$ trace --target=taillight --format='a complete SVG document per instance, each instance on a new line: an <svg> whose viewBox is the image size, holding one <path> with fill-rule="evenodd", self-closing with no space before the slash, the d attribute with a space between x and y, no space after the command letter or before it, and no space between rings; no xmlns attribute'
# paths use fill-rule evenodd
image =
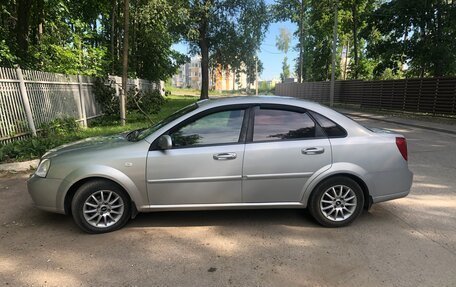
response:
<svg viewBox="0 0 456 287"><path fill-rule="evenodd" d="M401 154L406 161L408 160L407 149L407 143L405 138L403 137L396 137L396 144Z"/></svg>

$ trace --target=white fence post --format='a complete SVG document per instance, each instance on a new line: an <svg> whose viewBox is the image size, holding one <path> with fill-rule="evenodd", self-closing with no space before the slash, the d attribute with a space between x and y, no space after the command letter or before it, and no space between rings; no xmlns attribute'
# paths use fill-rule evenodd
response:
<svg viewBox="0 0 456 287"><path fill-rule="evenodd" d="M17 76L19 81L19 85L20 91L24 106L26 114L29 127L33 136L37 136L36 130L35 126L31 109L29 100L25 84L21 68L18 66L16 69Z"/></svg>
<svg viewBox="0 0 456 287"><path fill-rule="evenodd" d="M161 96L165 96L165 82L160 80L159 82L158 80L158 88Z"/></svg>
<svg viewBox="0 0 456 287"><path fill-rule="evenodd" d="M82 88L83 90L83 84L81 75L78 75L78 82L80 101L82 117L82 121L83 127L87 127L87 120L85 106L85 100L84 98Z"/></svg>

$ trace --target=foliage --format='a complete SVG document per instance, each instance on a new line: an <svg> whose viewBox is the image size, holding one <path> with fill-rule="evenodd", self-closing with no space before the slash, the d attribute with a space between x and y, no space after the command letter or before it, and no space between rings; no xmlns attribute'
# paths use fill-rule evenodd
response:
<svg viewBox="0 0 456 287"><path fill-rule="evenodd" d="M66 117L68 118L58 118L51 121L50 123L41 125L40 130L39 137L28 139L6 144L0 147L0 162L16 159L31 158L35 158L40 156L48 150L65 142L63 138L69 137L80 131L80 125L76 122L74 118Z"/></svg>
<svg viewBox="0 0 456 287"><path fill-rule="evenodd" d="M159 91L155 90L152 91L142 92L135 90L130 90L127 96L127 111L136 111L140 109L148 114L155 114L159 112L161 107L167 100L161 95Z"/></svg>
<svg viewBox="0 0 456 287"><path fill-rule="evenodd" d="M14 0L0 3L0 65L11 66L18 64L24 68L69 74L79 74L97 76L104 76L108 74L121 75L122 40L124 32L123 27L123 0L114 0ZM130 56L129 74L155 81L172 75L180 64L187 58L171 49L171 45L178 40L179 32L175 30L182 18L174 8L173 2L162 0L131 1L130 34Z"/></svg>
<svg viewBox="0 0 456 287"><path fill-rule="evenodd" d="M282 64L282 72L280 76L283 83L287 78L291 77L290 76L290 67L287 62L287 55L289 47L289 45L291 41L291 36L288 30L284 28L280 28L280 33L276 38L276 46L278 50L282 51L285 55Z"/></svg>
<svg viewBox="0 0 456 287"><path fill-rule="evenodd" d="M386 2L379 6L370 18L369 32L374 36L369 47L369 55L376 59L377 64L374 70L376 76L381 75L386 69L390 69L398 76L403 70L403 64L407 62L409 69L404 72L406 76L414 77L456 75L456 6L453 1L427 0L410 1L404 0L395 0Z"/></svg>
<svg viewBox="0 0 456 287"><path fill-rule="evenodd" d="M131 32L131 58L130 73L142 78L154 80L162 80L172 76L176 72L178 67L188 61L188 57L177 52L171 49L171 45L179 39L180 35L179 27L183 25L183 10L172 1L160 0L155 0L151 1L130 1L134 3L131 8L132 19Z"/></svg>
<svg viewBox="0 0 456 287"><path fill-rule="evenodd" d="M144 91L140 91L136 89L130 89L127 94L126 100L127 112L136 112L139 110L143 110L148 115L157 113L166 101L158 90ZM105 79L97 78L94 84L94 92L96 100L100 105L104 114L108 116L118 117L120 108L119 100L116 94L115 88L108 84L109 80Z"/></svg>
<svg viewBox="0 0 456 287"><path fill-rule="evenodd" d="M63 136L74 133L78 132L81 128L80 124L76 120L75 118L69 117L65 117L61 118L57 118L48 123L42 124L40 127L40 136L45 137L59 136Z"/></svg>
<svg viewBox="0 0 456 287"><path fill-rule="evenodd" d="M336 76L346 75L348 79L384 79L410 77L448 76L456 75L456 6L454 1L430 0L411 1L407 0L393 0L389 1L379 0L339 0L338 27L338 51L335 59L342 65L336 65ZM298 28L294 34L299 42L295 50L300 50L301 44L304 48L302 54L304 80L328 80L330 75L332 32L334 13L334 1L302 0L277 0L272 8L275 20L279 21L288 20L297 24ZM299 55L295 61L297 70L299 75L300 59ZM346 68L342 64L345 60L349 63ZM303 31L301 36L299 28L302 24ZM344 60L341 55L347 55Z"/></svg>
<svg viewBox="0 0 456 287"><path fill-rule="evenodd" d="M96 101L100 104L102 111L105 115L110 115L117 116L119 115L120 105L118 98L116 95L116 90L111 85L107 85L107 79L97 78L94 83L93 90L95 97Z"/></svg>
<svg viewBox="0 0 456 287"><path fill-rule="evenodd" d="M224 68L228 68L239 71L245 69L251 80L253 71L252 66L255 62L254 57L260 46L267 28L269 20L269 12L266 5L263 0L246 0L242 1L232 0L211 0L189 1L175 1L177 6L183 8L184 23L181 28L184 39L190 44L193 54L199 54L203 57L201 62L202 82L201 98L207 98L209 86L209 63L211 62L214 68L220 65Z"/></svg>

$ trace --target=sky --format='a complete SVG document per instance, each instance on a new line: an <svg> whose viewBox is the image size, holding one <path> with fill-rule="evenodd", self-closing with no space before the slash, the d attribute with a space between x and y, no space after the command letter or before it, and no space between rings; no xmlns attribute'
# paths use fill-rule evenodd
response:
<svg viewBox="0 0 456 287"><path fill-rule="evenodd" d="M269 29L266 33L264 41L262 42L261 49L258 53L259 58L263 64L264 70L259 76L261 80L265 80L280 79L280 75L282 67L282 62L284 57L284 53L278 50L275 45L277 35L279 34L280 28L287 28L291 35L296 31L297 27L295 24L287 21L288 22L283 22L273 23L269 25ZM295 37L292 37L292 41L287 56L291 71L294 71L294 60L299 54L293 49L296 45L298 41ZM184 54L188 54L188 45L182 42L173 45L174 49ZM270 0L265 2L271 2Z"/></svg>

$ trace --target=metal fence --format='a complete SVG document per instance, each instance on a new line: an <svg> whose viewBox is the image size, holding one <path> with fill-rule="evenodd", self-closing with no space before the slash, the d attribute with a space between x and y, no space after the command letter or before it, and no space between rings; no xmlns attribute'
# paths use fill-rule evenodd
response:
<svg viewBox="0 0 456 287"><path fill-rule="evenodd" d="M0 67L0 143L13 141L36 134L42 124L48 123L55 119L66 116L76 118L83 126L87 126L87 120L102 115L101 107L96 101L93 87L95 79L90 77L78 75L68 75L29 70L6 68ZM143 91L157 89L162 91L163 83L155 83L140 79L128 79L129 88L135 87ZM110 76L109 84L115 88L117 95L120 93L121 77Z"/></svg>
<svg viewBox="0 0 456 287"><path fill-rule="evenodd" d="M456 115L456 78L453 77L449 78L430 78L414 79L371 81L336 81L334 102L337 103L358 105L362 108L393 110L411 112L427 113L434 115ZM297 97L325 103L329 102L329 98L330 82L307 82L303 83L282 83L275 86L275 95Z"/></svg>

